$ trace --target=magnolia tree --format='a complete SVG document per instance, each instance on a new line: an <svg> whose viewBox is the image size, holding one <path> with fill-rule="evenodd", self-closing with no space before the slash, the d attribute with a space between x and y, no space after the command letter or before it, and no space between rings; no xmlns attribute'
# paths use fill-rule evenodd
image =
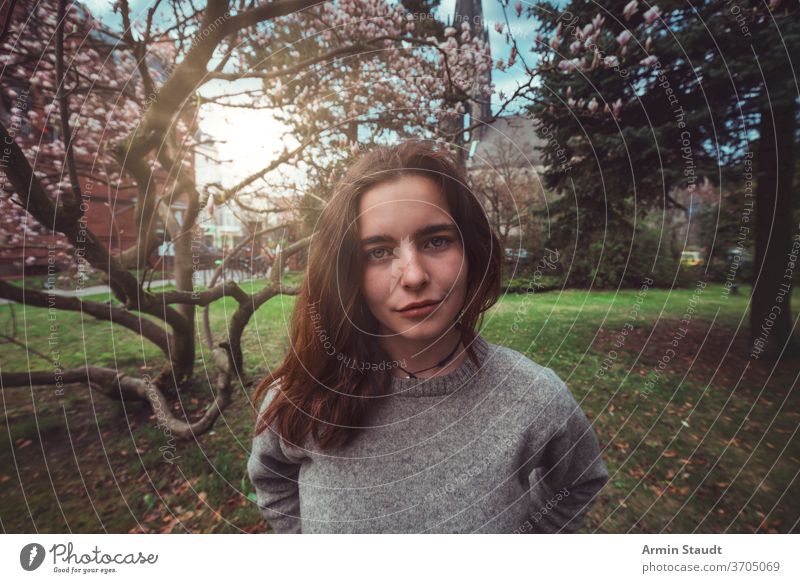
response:
<svg viewBox="0 0 800 583"><path fill-rule="evenodd" d="M115 54L107 39L93 32L99 25L90 14L71 5L62 7L41 4L35 11L20 7L12 14L6 15L7 27L0 57L3 96L10 105L5 130L30 161L37 189L78 216L82 180L89 176L108 185L114 183L123 188L117 166L106 163L107 145L123 137L133 129L140 106L132 92L124 83L135 74L134 60L125 53ZM3 152L3 169L6 176L1 185L3 194L0 198L4 243L9 247L19 247L51 232L52 225L41 223L31 216L11 183L10 139ZM61 235L56 255L58 263L67 261L67 239ZM59 18L63 21L61 26L56 26ZM55 52L56 41L61 49Z"/></svg>
<svg viewBox="0 0 800 583"><path fill-rule="evenodd" d="M266 180L273 191L294 192L303 198L302 208L306 232L310 230L338 177L354 156L383 140L409 137L438 139L455 145L462 133L466 100L491 98L492 86L475 86L475 79L493 66L487 43L472 37L467 22L448 28L433 18L428 3L344 2L323 4L320 11L297 12L268 33L273 43L253 42L241 50L246 68L240 72L216 72L210 76L222 80L251 79L264 85L251 91L259 96L254 106L267 108L282 125L289 128L288 136L303 146L304 154L298 165L306 181L299 187L296 178L274 175ZM214 198L219 201L232 200L243 208L252 210L249 193L230 196L241 191L240 185L219 191ZM224 107L240 107L239 99L225 96L208 100ZM362 39L356 46L345 39ZM278 74L284 71L294 71L294 75ZM321 54L327 55L323 62L316 57ZM255 184L248 178L246 187Z"/></svg>
<svg viewBox="0 0 800 583"><path fill-rule="evenodd" d="M271 280L253 294L223 277L223 263L207 289L196 289L193 274L192 240L196 238L200 209L240 203L254 210L289 217L272 229L286 228L311 195L318 209L329 194L321 190L271 202L270 177L286 165L304 165L331 179L330 171L388 129L400 135L423 134L449 141L460 132L442 133L442 118L460 119L466 98L489 99L493 87L474 87L475 72L492 64L486 46L463 28L437 29L426 15L410 13L402 4L380 0L351 0L324 4L306 0L282 0L261 4L212 0L201 8L190 2L156 0L136 15L127 0L114 2L115 17L98 24L85 10L63 0L50 0L15 8L2 41L2 92L14 105L0 129L3 148L3 233L17 244L38 233L61 237L60 261L81 260L102 273L116 301L104 303L54 295L0 281L0 297L27 305L85 313L133 331L162 351L165 362L153 379L92 363L54 372L1 373L2 388L82 382L110 397L146 401L175 436L187 438L207 431L230 401L233 383L243 378L242 336L255 311L276 294L296 294L298 289L282 284L279 277L289 257L307 247L310 234L281 249L272 259ZM234 184L222 183L199 189L192 170L197 113L210 101L229 107L267 108L290 128L292 143L251 176ZM174 389L184 390L192 377L196 348L195 310L227 297L233 297L237 306L226 325L225 341L216 344L211 353L216 372L211 381L216 396L198 420L175 418L165 397ZM107 186L112 205L115 193L124 188L135 189L135 244L113 250L87 227L84 198L98 180ZM165 230L174 246L174 291L152 291L143 284L142 270L163 240ZM214 98L201 98L203 86L214 83ZM259 80L257 89L241 84L247 78ZM179 219L173 211L179 202L183 211Z"/></svg>

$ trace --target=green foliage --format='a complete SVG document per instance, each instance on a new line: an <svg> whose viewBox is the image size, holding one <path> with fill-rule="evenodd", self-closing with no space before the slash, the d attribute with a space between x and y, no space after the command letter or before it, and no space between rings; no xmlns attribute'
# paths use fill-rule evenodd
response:
<svg viewBox="0 0 800 583"><path fill-rule="evenodd" d="M622 270L629 245L613 231L629 228L634 216L676 207L675 193L695 194L704 176L709 177L721 193L740 191L744 180L744 159L752 158L759 120L768 108L797 98L788 55L800 53L800 22L797 3L783 3L771 10L765 2L744 2L734 5L723 0L687 3L676 0L659 2L657 18L646 14L652 5L640 1L635 12L624 15L628 0L614 0L599 4L577 0L564 3L540 3L535 11L541 27L534 50L538 58L536 73L540 82L532 85L529 113L537 122L539 137L544 140L545 186L557 194L547 211L554 222L550 244L583 250L570 281L585 283L594 279L605 286L628 277ZM719 226L707 221L703 228L709 250L717 227L726 241L714 242L715 270L735 235L742 200L723 201L725 217ZM631 255L637 260L636 277L650 258L645 251ZM661 279L672 270L666 259L664 268L656 267L656 275ZM610 263L596 264L601 254L610 256ZM609 249L596 247L605 235Z"/></svg>
<svg viewBox="0 0 800 583"><path fill-rule="evenodd" d="M672 255L666 238L660 237L658 232L646 227L636 229L635 233L621 229L610 229L606 231L593 233L590 240L585 240L578 246L571 246L564 254L564 260L570 263L563 266L563 285L569 287L596 288L638 287L648 278L653 281L652 286L667 287L688 285L694 275L679 267L678 259Z"/></svg>

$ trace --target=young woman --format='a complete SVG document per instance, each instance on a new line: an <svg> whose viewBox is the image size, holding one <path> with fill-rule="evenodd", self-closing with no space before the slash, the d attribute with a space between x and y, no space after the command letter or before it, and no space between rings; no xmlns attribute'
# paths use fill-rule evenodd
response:
<svg viewBox="0 0 800 583"><path fill-rule="evenodd" d="M321 215L309 251L308 269L294 308L289 349L282 364L258 386L254 400L261 403L248 469L262 515L277 533L458 532L574 532L608 478L592 428L568 389L555 373L515 351L486 341L475 329L480 318L498 300L503 249L451 155L429 143L413 141L364 153L350 168Z"/></svg>

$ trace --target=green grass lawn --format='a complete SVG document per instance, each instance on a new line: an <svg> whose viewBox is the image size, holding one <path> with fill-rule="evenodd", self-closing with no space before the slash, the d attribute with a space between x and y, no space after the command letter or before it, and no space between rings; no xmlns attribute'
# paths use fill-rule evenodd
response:
<svg viewBox="0 0 800 583"><path fill-rule="evenodd" d="M506 296L488 312L481 334L491 342L507 346L556 371L565 380L595 426L612 478L585 523L584 532L787 532L797 530L800 456L797 433L800 417L796 388L800 361L796 358L777 365L747 358L747 287L740 295L725 297L720 286L710 285L697 296L694 289L651 290L637 302L637 290L601 292L570 291ZM4 390L0 456L0 524L5 532L255 532L264 530L245 471L252 433L253 409L249 399L254 387L235 386L233 402L211 431L193 443L172 441L156 426L153 414L142 404L115 402L80 385L69 385L60 396L53 387ZM74 313L57 313L58 348L65 368L86 362L114 366L129 373L160 369L161 353L132 332ZM254 315L244 337L246 372L256 379L278 363L287 345L287 329L294 297L274 297ZM213 398L206 379L207 352L198 350L194 385L173 399L176 412L199 413ZM15 307L20 336L42 352L47 352L48 310ZM4 344L0 362L5 371L48 370L53 364L13 345ZM236 302L227 298L214 304L210 317L217 339L221 339ZM0 306L0 326L7 330L9 306ZM695 309L688 322L680 323L693 303ZM171 464L162 453L168 449L175 455Z"/></svg>

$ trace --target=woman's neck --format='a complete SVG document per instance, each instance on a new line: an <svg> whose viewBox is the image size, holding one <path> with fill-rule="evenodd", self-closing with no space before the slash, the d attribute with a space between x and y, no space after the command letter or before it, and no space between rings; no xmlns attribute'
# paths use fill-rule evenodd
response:
<svg viewBox="0 0 800 583"><path fill-rule="evenodd" d="M403 363L403 368L422 379L444 375L458 368L467 355L460 341L461 330L457 327L453 327L437 339L409 339L398 335L382 337L380 341L382 348L392 360ZM400 368L395 368L392 373L397 377L404 378L408 375ZM444 366L437 368L435 365L452 353L452 355Z"/></svg>

